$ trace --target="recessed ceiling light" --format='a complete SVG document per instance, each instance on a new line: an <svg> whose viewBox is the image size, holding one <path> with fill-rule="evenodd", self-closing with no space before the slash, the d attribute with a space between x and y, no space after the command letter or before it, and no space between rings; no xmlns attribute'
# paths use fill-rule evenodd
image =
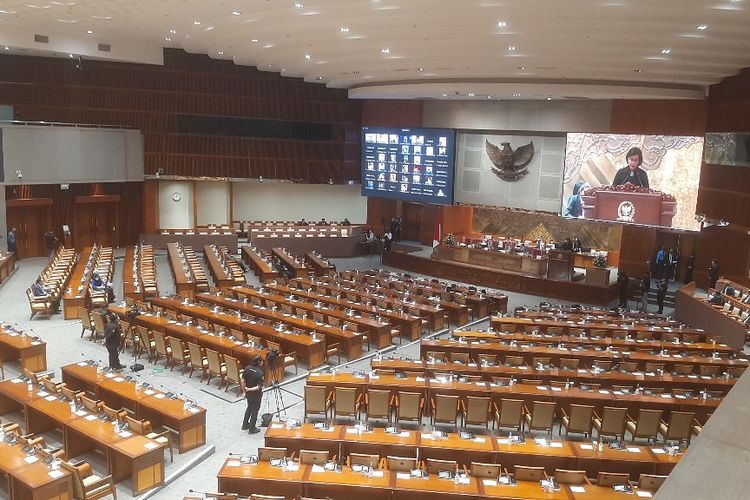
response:
<svg viewBox="0 0 750 500"><path fill-rule="evenodd" d="M351 30L347 27L340 27L340 32L342 32L346 33L350 31Z"/></svg>
<svg viewBox="0 0 750 500"><path fill-rule="evenodd" d="M521 95L521 93L516 92L512 94L514 98L515 97L520 97Z"/></svg>
<svg viewBox="0 0 750 500"><path fill-rule="evenodd" d="M240 16L242 12L234 10L236 11L232 11L232 15L236 16Z"/></svg>
<svg viewBox="0 0 750 500"><path fill-rule="evenodd" d="M488 99L492 99L492 95L488 95L487 97Z"/></svg>
<svg viewBox="0 0 750 500"><path fill-rule="evenodd" d="M87 30L87 34L92 35L94 34L94 31L92 30Z"/></svg>
<svg viewBox="0 0 750 500"><path fill-rule="evenodd" d="M663 54L667 54L667 55L671 53L671 49L667 48L663 49L662 49L661 53Z"/></svg>
<svg viewBox="0 0 750 500"><path fill-rule="evenodd" d="M170 42L172 41L172 38L171 37L167 37L166 36L165 41Z"/></svg>
<svg viewBox="0 0 750 500"><path fill-rule="evenodd" d="M524 66L520 66L517 68L521 71L525 71L526 69L526 67Z"/></svg>
<svg viewBox="0 0 750 500"><path fill-rule="evenodd" d="M195 20L194 22L193 20L193 25L197 25L196 26L201 24L201 22L197 20Z"/></svg>
<svg viewBox="0 0 750 500"><path fill-rule="evenodd" d="M422 67L418 68L418 71L422 72L423 70L424 72L424 68L420 68Z"/></svg>
<svg viewBox="0 0 750 500"><path fill-rule="evenodd" d="M224 53L223 51L219 51L218 54L219 55L221 56L225 54Z"/></svg>
<svg viewBox="0 0 750 500"><path fill-rule="evenodd" d="M696 29L700 31L704 31L707 30L708 26L705 24L701 24L697 26Z"/></svg>
<svg viewBox="0 0 750 500"><path fill-rule="evenodd" d="M502 28L507 27L507 22L503 21L498 21L497 23L497 27Z"/></svg>
<svg viewBox="0 0 750 500"><path fill-rule="evenodd" d="M473 93L468 93L469 98L470 97L474 97L476 95Z"/></svg>
<svg viewBox="0 0 750 500"><path fill-rule="evenodd" d="M320 76L318 76L314 79L317 81L321 81L322 79L322 77Z"/></svg>
<svg viewBox="0 0 750 500"><path fill-rule="evenodd" d="M266 44L262 47L266 49L274 47L274 45L272 44Z"/></svg>
<svg viewBox="0 0 750 500"><path fill-rule="evenodd" d="M442 97L447 97L447 95L448 94L444 93L440 95L442 95Z"/></svg>
<svg viewBox="0 0 750 500"><path fill-rule="evenodd" d="M552 97L547 97L546 99L547 101L551 101L552 99Z"/></svg>
<svg viewBox="0 0 750 500"><path fill-rule="evenodd" d="M640 69L634 69L634 72L639 73L640 73L644 70Z"/></svg>
<svg viewBox="0 0 750 500"><path fill-rule="evenodd" d="M74 54L69 54L69 58L74 58L75 57Z"/></svg>
<svg viewBox="0 0 750 500"><path fill-rule="evenodd" d="M258 43L259 41L259 39L255 38L254 38L250 40L253 43Z"/></svg>
<svg viewBox="0 0 750 500"><path fill-rule="evenodd" d="M306 60L307 60L311 59L311 55L309 54L305 54L305 56L304 56Z"/></svg>
<svg viewBox="0 0 750 500"><path fill-rule="evenodd" d="M510 51L516 51L516 46L512 45L511 45L507 47L507 50Z"/></svg>
<svg viewBox="0 0 750 500"><path fill-rule="evenodd" d="M7 46L4 46L4 50L8 51L10 50L9 46L5 45Z"/></svg>
<svg viewBox="0 0 750 500"><path fill-rule="evenodd" d="M295 8L303 8L304 6L303 4L299 2L295 2L294 5Z"/></svg>
<svg viewBox="0 0 750 500"><path fill-rule="evenodd" d="M390 53L390 49L388 48L382 48L381 51L381 53L387 54Z"/></svg>
<svg viewBox="0 0 750 500"><path fill-rule="evenodd" d="M175 34L178 32L174 29L170 29L169 32L171 34Z"/></svg>

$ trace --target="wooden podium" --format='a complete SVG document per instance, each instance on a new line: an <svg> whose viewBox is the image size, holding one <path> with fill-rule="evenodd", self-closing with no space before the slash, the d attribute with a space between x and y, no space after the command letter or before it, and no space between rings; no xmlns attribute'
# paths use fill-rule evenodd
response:
<svg viewBox="0 0 750 500"><path fill-rule="evenodd" d="M637 188L629 185L612 187L604 186L587 190L582 196L583 218L590 219L609 220L623 222L671 227L677 203L671 195L643 188Z"/></svg>

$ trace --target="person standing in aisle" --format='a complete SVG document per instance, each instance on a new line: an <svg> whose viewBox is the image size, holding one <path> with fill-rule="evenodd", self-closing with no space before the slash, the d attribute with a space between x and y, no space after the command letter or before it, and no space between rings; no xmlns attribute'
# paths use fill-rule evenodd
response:
<svg viewBox="0 0 750 500"><path fill-rule="evenodd" d="M663 313L664 302L668 288L668 281L666 278L659 281L657 287L657 295L658 313L661 314Z"/></svg>
<svg viewBox="0 0 750 500"><path fill-rule="evenodd" d="M257 418L261 403L262 397L262 387L265 374L261 366L263 361L260 356L256 355L251 359L251 364L244 369L240 382L240 388L244 392L247 403L247 405L241 430L247 430L252 435L261 431L256 426Z"/></svg>
<svg viewBox="0 0 750 500"><path fill-rule="evenodd" d="M629 278L627 274L624 270L620 270L618 274L617 282L619 286L619 307L626 309L628 308L628 302L627 304L629 281Z"/></svg>
<svg viewBox="0 0 750 500"><path fill-rule="evenodd" d="M645 313L648 312L648 297L650 290L651 281L649 273L644 273L641 279L640 287L641 297L641 306L640 311Z"/></svg>
<svg viewBox="0 0 750 500"><path fill-rule="evenodd" d="M110 313L105 316L107 323L104 330L104 343L107 349L109 357L109 367L112 369L121 369L126 367L120 363L119 356L119 349L121 341L121 330L119 326L119 317L114 313Z"/></svg>

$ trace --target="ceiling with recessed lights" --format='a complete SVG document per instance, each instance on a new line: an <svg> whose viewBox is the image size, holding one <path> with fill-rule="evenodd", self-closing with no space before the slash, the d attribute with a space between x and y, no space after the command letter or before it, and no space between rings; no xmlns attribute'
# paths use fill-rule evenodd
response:
<svg viewBox="0 0 750 500"><path fill-rule="evenodd" d="M92 58L153 64L162 63L162 47L177 48L335 87L348 89L352 98L519 99L702 98L708 86L750 65L750 0L654 0L650 2L631 0L340 0L246 0L242 1L156 0L74 0L70 1L4 0L0 4L0 47L3 53Z"/></svg>

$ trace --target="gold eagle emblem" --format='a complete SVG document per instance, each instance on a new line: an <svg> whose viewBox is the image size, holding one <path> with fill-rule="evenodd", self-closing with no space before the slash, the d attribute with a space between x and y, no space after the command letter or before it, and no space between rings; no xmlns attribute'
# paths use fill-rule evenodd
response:
<svg viewBox="0 0 750 500"><path fill-rule="evenodd" d="M502 148L495 145L486 140L485 148L489 158L493 164L492 170L497 176L506 181L513 181L517 180L529 172L527 168L534 156L534 146L532 141L526 145L518 147L515 151L512 149L509 142L501 142Z"/></svg>

